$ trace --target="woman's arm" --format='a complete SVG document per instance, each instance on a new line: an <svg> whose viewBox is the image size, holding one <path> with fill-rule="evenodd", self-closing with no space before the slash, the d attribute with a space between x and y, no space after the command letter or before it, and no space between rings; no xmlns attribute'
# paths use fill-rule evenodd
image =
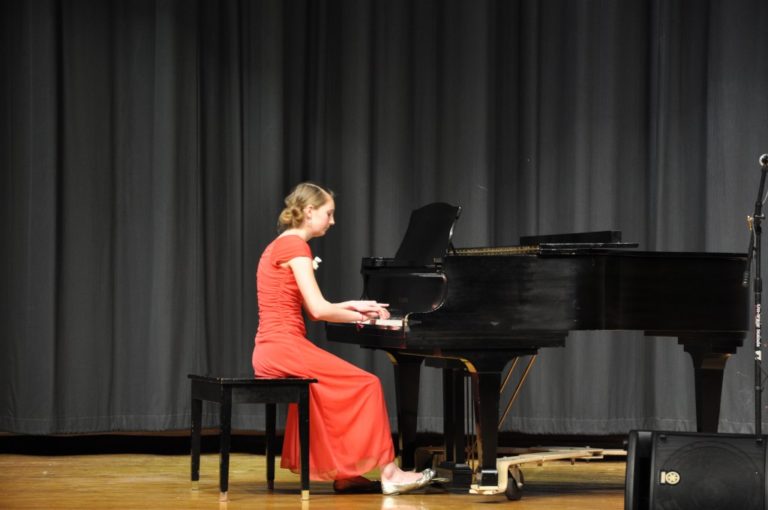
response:
<svg viewBox="0 0 768 510"><path fill-rule="evenodd" d="M315 274L312 264L312 260L308 257L296 257L287 262L293 273L299 289L302 295L304 306L309 316L314 320L321 320L331 322L353 322L376 318L387 319L389 315L385 304L380 304L373 301L348 301L337 304L327 301L322 294L315 278Z"/></svg>

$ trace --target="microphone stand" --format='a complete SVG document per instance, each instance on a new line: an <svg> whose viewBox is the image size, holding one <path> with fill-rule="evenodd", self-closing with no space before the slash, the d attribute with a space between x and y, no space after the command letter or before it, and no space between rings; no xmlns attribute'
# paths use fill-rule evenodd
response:
<svg viewBox="0 0 768 510"><path fill-rule="evenodd" d="M750 268L754 260L755 272L753 288L754 294L754 314L755 334L754 341L755 413L755 435L759 438L762 434L762 350L761 327L761 299L762 289L761 266L761 222L764 217L762 210L762 203L768 165L768 153L760 157L761 171L761 176L754 214L750 220L751 234L745 276L742 285L748 286Z"/></svg>

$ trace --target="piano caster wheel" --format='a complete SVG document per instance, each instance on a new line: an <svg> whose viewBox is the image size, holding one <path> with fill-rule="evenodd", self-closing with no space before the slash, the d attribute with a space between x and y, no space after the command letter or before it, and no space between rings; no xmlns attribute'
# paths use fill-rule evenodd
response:
<svg viewBox="0 0 768 510"><path fill-rule="evenodd" d="M524 477L522 471L518 468L514 469L510 469L505 494L508 500L515 501L522 499L523 491Z"/></svg>

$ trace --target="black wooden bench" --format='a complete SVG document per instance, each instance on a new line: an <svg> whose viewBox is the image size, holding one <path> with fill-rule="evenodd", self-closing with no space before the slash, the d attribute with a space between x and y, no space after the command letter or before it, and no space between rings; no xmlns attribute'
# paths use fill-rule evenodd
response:
<svg viewBox="0 0 768 510"><path fill-rule="evenodd" d="M266 441L267 483L270 491L274 488L276 403L298 403L301 474L301 497L305 500L309 498L309 385L317 379L287 378L222 377L217 376L188 374L191 384L191 405L192 422L191 445L191 481L196 482L199 478L201 434L203 401L217 402L220 406L220 501L227 501L231 426L231 411L233 403L266 403Z"/></svg>

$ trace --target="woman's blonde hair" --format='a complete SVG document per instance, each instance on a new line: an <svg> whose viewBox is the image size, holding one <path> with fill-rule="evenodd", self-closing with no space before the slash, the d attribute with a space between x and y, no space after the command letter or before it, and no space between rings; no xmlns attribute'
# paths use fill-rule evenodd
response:
<svg viewBox="0 0 768 510"><path fill-rule="evenodd" d="M318 208L325 204L328 200L334 197L334 193L330 190L310 182L304 182L297 185L284 200L285 207L280 214L278 220L278 231L282 232L287 229L300 227L304 220L304 207L311 206Z"/></svg>

